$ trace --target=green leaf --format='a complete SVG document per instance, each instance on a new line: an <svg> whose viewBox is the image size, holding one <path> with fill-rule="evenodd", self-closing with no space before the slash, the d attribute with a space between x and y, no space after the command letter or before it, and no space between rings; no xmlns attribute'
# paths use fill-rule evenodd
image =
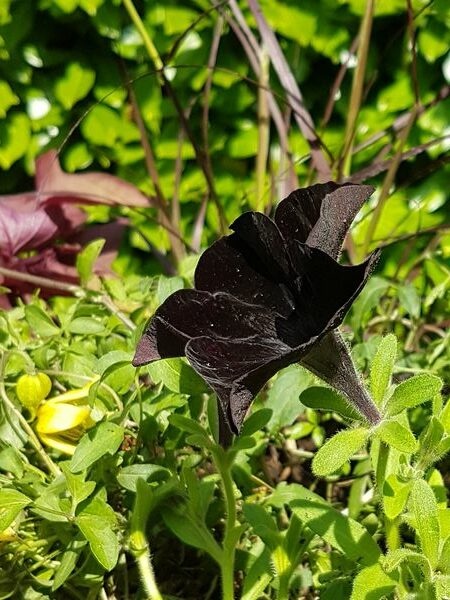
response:
<svg viewBox="0 0 450 600"><path fill-rule="evenodd" d="M388 445L393 447L402 452L411 454L417 451L418 446L417 441L409 428L405 427L395 420L385 420L378 425L374 431L375 435Z"/></svg>
<svg viewBox="0 0 450 600"><path fill-rule="evenodd" d="M103 323L95 318L89 317L77 317L70 321L68 325L68 332L79 335L93 335L101 333L105 331L105 327Z"/></svg>
<svg viewBox="0 0 450 600"><path fill-rule="evenodd" d="M184 282L182 277L167 277L162 275L158 278L157 295L159 304L161 304L173 293L184 288Z"/></svg>
<svg viewBox="0 0 450 600"><path fill-rule="evenodd" d="M77 102L85 97L93 86L95 79L95 72L91 69L77 62L71 62L66 66L64 75L59 77L56 81L54 88L54 92L55 96L60 103L66 110L70 110Z"/></svg>
<svg viewBox="0 0 450 600"><path fill-rule="evenodd" d="M187 504L176 507L165 507L162 512L164 521L169 529L183 542L188 545L198 548L206 552L220 565L222 558L222 550L205 524L197 515L192 514Z"/></svg>
<svg viewBox="0 0 450 600"><path fill-rule="evenodd" d="M70 469L72 473L80 472L90 467L93 463L106 454L114 454L120 446L124 436L124 428L110 422L102 422L83 436L80 441L70 462Z"/></svg>
<svg viewBox="0 0 450 600"><path fill-rule="evenodd" d="M94 265L104 246L106 239L98 239L92 241L83 248L78 254L76 260L76 266L82 286L87 286L91 278Z"/></svg>
<svg viewBox="0 0 450 600"><path fill-rule="evenodd" d="M131 364L132 354L128 352L117 350L112 350L99 359L97 367L98 371L101 375L101 381L105 381L111 387L120 394L125 394L131 387L136 375L136 370Z"/></svg>
<svg viewBox="0 0 450 600"><path fill-rule="evenodd" d="M448 29L444 23L441 23L435 20L428 20L426 27L421 28L418 38L418 44L421 54L424 56L428 63L434 63L439 57L448 52L449 44Z"/></svg>
<svg viewBox="0 0 450 600"><path fill-rule="evenodd" d="M357 331L362 328L370 316L372 309L379 305L381 297L386 292L390 285L388 281L379 277L372 277L362 291L358 298L353 305L352 310L351 324L353 329Z"/></svg>
<svg viewBox="0 0 450 600"><path fill-rule="evenodd" d="M173 414L169 416L169 423L175 427L184 431L191 434L196 434L208 437L207 431L196 421L190 418L177 414Z"/></svg>
<svg viewBox="0 0 450 600"><path fill-rule="evenodd" d="M420 316L421 306L421 301L418 293L415 287L412 283L408 283L399 287L398 292L399 300L401 304L405 309L406 312L413 318L417 318Z"/></svg>
<svg viewBox="0 0 450 600"><path fill-rule="evenodd" d="M405 562L411 564L418 564L425 576L427 581L430 581L432 576L431 566L427 558L422 554L406 548L401 548L391 551L383 558L382 563L384 569L389 573L397 569Z"/></svg>
<svg viewBox="0 0 450 600"><path fill-rule="evenodd" d="M269 550L265 547L261 553L251 565L246 575L244 582L241 600L260 600L265 589L273 578L272 572L273 568Z"/></svg>
<svg viewBox="0 0 450 600"><path fill-rule="evenodd" d="M30 120L24 113L15 113L7 116L9 118L0 122L0 169L7 170L20 158L25 155L30 145L31 131Z"/></svg>
<svg viewBox="0 0 450 600"><path fill-rule="evenodd" d="M52 586L52 591L54 591L61 587L72 573L74 570L80 554L71 549L67 549L63 554L59 566L56 570Z"/></svg>
<svg viewBox="0 0 450 600"><path fill-rule="evenodd" d="M351 457L356 452L364 445L368 438L370 431L366 428L360 428L343 430L339 432L325 443L319 450L314 457L312 464L313 472L318 476L326 476L332 474L345 464Z"/></svg>
<svg viewBox="0 0 450 600"><path fill-rule="evenodd" d="M85 474L76 475L71 472L69 468L69 463L60 463L60 466L65 476L69 492L72 497L72 506L74 511L78 504L85 500L94 492L96 485L95 481L89 481L85 482Z"/></svg>
<svg viewBox="0 0 450 600"><path fill-rule="evenodd" d="M136 488L138 479L141 479L145 481L157 481L168 478L170 474L170 471L164 467L154 464L135 464L119 469L117 476L117 480L121 486L130 491L136 492Z"/></svg>
<svg viewBox="0 0 450 600"><path fill-rule="evenodd" d="M300 402L309 408L316 410L323 410L331 412L335 412L351 420L360 419L361 415L353 408L345 398L336 391L334 389L322 386L312 386L300 394Z"/></svg>
<svg viewBox="0 0 450 600"><path fill-rule="evenodd" d="M269 504L279 507L287 505L292 512L314 532L334 548L340 551L349 559L364 565L368 565L377 561L381 553L376 543L364 526L333 508L320 496L297 484L284 485L280 483L276 490L267 500Z"/></svg>
<svg viewBox="0 0 450 600"><path fill-rule="evenodd" d="M440 459L441 442L444 435L444 429L442 423L434 416L432 416L426 427L421 433L419 442L420 450L418 460L425 468Z"/></svg>
<svg viewBox="0 0 450 600"><path fill-rule="evenodd" d="M439 575L439 574L435 576L434 582L434 586L436 591L436 597L440 599L446 599L450 597L450 576L446 575Z"/></svg>
<svg viewBox="0 0 450 600"><path fill-rule="evenodd" d="M280 3L276 0L264 0L264 13L271 26L282 35L292 39L302 46L309 46L315 37L318 26L318 21L319 13L310 9L310 7L301 5L291 5Z"/></svg>
<svg viewBox="0 0 450 600"><path fill-rule="evenodd" d="M12 524L14 520L23 509L25 507L31 503L31 501L28 497L14 489L0 489L0 532L3 531Z"/></svg>
<svg viewBox="0 0 450 600"><path fill-rule="evenodd" d="M195 395L205 393L208 389L203 381L197 373L185 362L179 358L174 358L154 362L147 366L148 372L155 383L162 382L170 390L174 392L190 395Z"/></svg>
<svg viewBox="0 0 450 600"><path fill-rule="evenodd" d="M379 563L367 567L358 573L354 580L352 594L349 600L381 600L390 596L391 592L395 589L397 581L385 573Z"/></svg>
<svg viewBox="0 0 450 600"><path fill-rule="evenodd" d="M434 494L430 486L423 479L417 479L413 485L410 497L409 506L414 518L415 528L420 539L422 551L430 562L433 571L438 563L439 556L440 534L440 528L438 514L438 505Z"/></svg>
<svg viewBox="0 0 450 600"><path fill-rule="evenodd" d="M299 402L299 396L304 389L313 382L313 377L309 372L297 365L292 365L279 373L274 382L267 392L267 398L263 407L272 409L272 416L267 425L269 432L277 432L282 428L286 426L291 425L303 410L302 406Z"/></svg>
<svg viewBox="0 0 450 600"><path fill-rule="evenodd" d="M92 109L81 122L80 128L85 139L92 144L109 147L113 147L116 142L123 123L116 111L106 106L99 104Z"/></svg>
<svg viewBox="0 0 450 600"><path fill-rule="evenodd" d="M271 418L272 414L272 410L268 408L264 408L258 410L249 416L244 423L240 435L243 436L250 436L264 428L267 424Z"/></svg>
<svg viewBox="0 0 450 600"><path fill-rule="evenodd" d="M48 337L60 334L60 330L46 313L37 305L30 304L25 306L25 317L33 332L41 337Z"/></svg>
<svg viewBox="0 0 450 600"><path fill-rule="evenodd" d="M440 556L438 568L439 566L443 572L450 574L450 537L448 537L443 544Z"/></svg>
<svg viewBox="0 0 450 600"><path fill-rule="evenodd" d="M120 548L117 536L109 525L108 521L100 516L82 512L74 518L76 524L88 542L92 553L101 565L108 571L114 568L117 562Z"/></svg>
<svg viewBox="0 0 450 600"><path fill-rule="evenodd" d="M393 368L395 363L397 351L397 340L394 334L389 334L381 340L371 366L370 378L371 390L373 399L378 406L381 406L385 395L389 387Z"/></svg>
<svg viewBox="0 0 450 600"><path fill-rule="evenodd" d="M439 414L439 418L444 428L444 431L448 434L450 434L450 398L449 398L443 408L440 415Z"/></svg>
<svg viewBox="0 0 450 600"><path fill-rule="evenodd" d="M430 400L439 393L442 387L442 381L437 377L431 374L424 373L416 375L397 385L392 395L387 403L387 413L390 417L396 415L406 409L411 408Z"/></svg>
<svg viewBox="0 0 450 600"><path fill-rule="evenodd" d="M412 486L412 481L405 482L401 481L395 474L391 474L386 479L383 485L383 501L384 511L387 517L391 520L393 520L397 517L402 514L406 506Z"/></svg>
<svg viewBox="0 0 450 600"><path fill-rule="evenodd" d="M253 529L256 534L261 538L265 545L269 547L273 552L282 542L282 537L278 530L278 529L274 520L263 506L253 503L245 503L243 507L243 512L246 520Z"/></svg>
<svg viewBox="0 0 450 600"><path fill-rule="evenodd" d="M9 108L20 103L20 99L13 92L10 86L7 81L0 80L0 119L4 119Z"/></svg>

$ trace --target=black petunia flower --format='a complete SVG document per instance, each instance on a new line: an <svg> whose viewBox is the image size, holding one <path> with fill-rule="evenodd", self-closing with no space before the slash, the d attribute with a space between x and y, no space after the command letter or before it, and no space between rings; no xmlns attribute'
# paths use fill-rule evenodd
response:
<svg viewBox="0 0 450 600"><path fill-rule="evenodd" d="M220 436L223 443L229 442L230 432L238 434L254 396L276 372L294 362L298 362L341 391L370 423L379 422L379 413L361 384L345 345L336 329L371 274L378 257L378 252L373 253L363 264L343 267L337 261L345 235L362 204L374 191L370 186L328 182L294 191L278 205L273 220L259 212L245 212L230 227L234 233L218 240L200 257L195 274L195 289L176 291L157 309L138 344L133 365L138 366L164 358L186 356L192 366L218 395L220 410Z"/></svg>

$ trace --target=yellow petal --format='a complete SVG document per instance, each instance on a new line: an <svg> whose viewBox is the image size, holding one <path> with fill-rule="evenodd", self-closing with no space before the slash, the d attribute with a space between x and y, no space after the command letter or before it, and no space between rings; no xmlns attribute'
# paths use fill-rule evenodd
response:
<svg viewBox="0 0 450 600"><path fill-rule="evenodd" d="M54 397L48 399L48 402L53 403L70 403L79 401L88 397L90 388L98 379L98 377L81 388L73 389Z"/></svg>
<svg viewBox="0 0 450 600"><path fill-rule="evenodd" d="M52 386L50 378L44 373L36 373L34 374L27 374L23 375L18 379L16 387L16 394L21 403L32 412L36 409L39 404L46 398L50 391Z"/></svg>
<svg viewBox="0 0 450 600"><path fill-rule="evenodd" d="M37 421L36 428L39 433L50 434L64 431L76 427L84 422L90 416L90 408L87 406L74 406L70 404L54 404L49 402L45 402L38 408L37 415Z"/></svg>
<svg viewBox="0 0 450 600"><path fill-rule="evenodd" d="M77 445L69 443L62 438L56 435L47 435L40 432L39 436L42 442L47 446L54 448L64 454L73 455Z"/></svg>

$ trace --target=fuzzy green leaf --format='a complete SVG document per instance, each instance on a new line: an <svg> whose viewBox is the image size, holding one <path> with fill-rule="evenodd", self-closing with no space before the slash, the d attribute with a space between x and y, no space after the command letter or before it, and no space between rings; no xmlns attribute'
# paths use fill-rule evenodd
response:
<svg viewBox="0 0 450 600"><path fill-rule="evenodd" d="M391 474L386 479L383 486L383 503L385 515L390 519L393 520L403 512L406 506L412 486L412 482L402 482L395 474Z"/></svg>
<svg viewBox="0 0 450 600"><path fill-rule="evenodd" d="M383 569L389 573L390 573L400 567L402 563L414 563L418 564L428 581L431 579L432 574L430 564L427 558L422 554L406 548L402 548L389 552L382 561Z"/></svg>
<svg viewBox="0 0 450 600"><path fill-rule="evenodd" d="M433 491L426 481L418 478L413 485L410 497L410 507L415 523L415 528L420 539L422 550L430 562L433 570L436 566L439 558L440 528L438 514L438 505Z"/></svg>
<svg viewBox="0 0 450 600"><path fill-rule="evenodd" d="M389 596L396 586L396 580L385 573L380 564L378 563L362 569L355 578L353 584L353 588L350 600L380 600Z"/></svg>
<svg viewBox="0 0 450 600"><path fill-rule="evenodd" d="M323 410L337 413L351 420L360 419L361 415L353 408L345 398L336 391L331 388L320 386L312 386L300 394L300 402L309 408L316 410Z"/></svg>
<svg viewBox="0 0 450 600"><path fill-rule="evenodd" d="M384 397L390 384L391 376L395 361L397 352L397 340L394 334L389 334L382 339L379 345L371 366L370 379L371 390L373 399L378 406L381 406Z"/></svg>
<svg viewBox="0 0 450 600"><path fill-rule="evenodd" d="M402 452L410 454L414 453L418 449L417 441L409 428L405 427L395 420L388 420L380 422L375 431L375 435L388 445L393 447Z"/></svg>
<svg viewBox="0 0 450 600"><path fill-rule="evenodd" d="M313 472L319 476L325 476L335 472L349 460L353 454L359 450L365 443L369 435L369 429L360 427L360 428L343 430L327 441L319 450L314 457L312 465Z"/></svg>
<svg viewBox="0 0 450 600"><path fill-rule="evenodd" d="M414 407L427 401L432 399L435 395L439 393L442 387L442 381L437 377L431 374L423 373L410 378L398 385L395 389L387 404L387 414L392 417L406 409Z"/></svg>

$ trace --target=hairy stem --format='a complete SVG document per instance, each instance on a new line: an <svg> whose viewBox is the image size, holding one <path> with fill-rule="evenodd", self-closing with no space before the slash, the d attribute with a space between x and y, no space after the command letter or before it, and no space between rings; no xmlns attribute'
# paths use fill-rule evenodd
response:
<svg viewBox="0 0 450 600"><path fill-rule="evenodd" d="M150 495L146 485L143 481L137 485L135 503L130 525L130 549L136 561L142 586L148 600L164 600L157 585L151 560L150 548L146 536L146 526L148 518L153 502L153 497Z"/></svg>
<svg viewBox="0 0 450 600"><path fill-rule="evenodd" d="M226 517L223 541L223 550L221 563L222 595L222 600L234 600L234 579L235 545L234 530L236 523L236 502L233 487L233 480L231 474L231 462L228 454L220 448L216 450L212 451L213 458L221 478L222 489L226 507Z"/></svg>

